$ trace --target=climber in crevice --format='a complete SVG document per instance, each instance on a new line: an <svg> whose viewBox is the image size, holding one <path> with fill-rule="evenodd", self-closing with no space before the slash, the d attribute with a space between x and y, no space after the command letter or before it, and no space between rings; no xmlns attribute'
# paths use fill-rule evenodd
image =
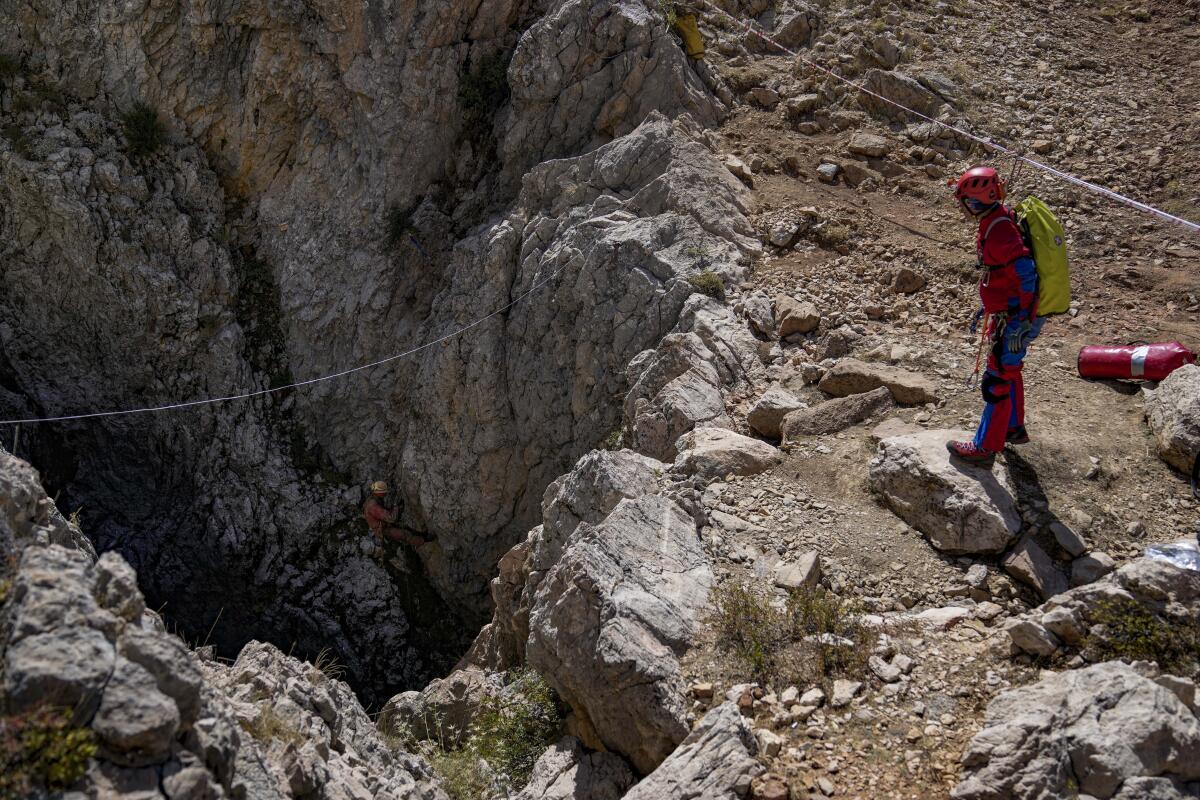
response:
<svg viewBox="0 0 1200 800"><path fill-rule="evenodd" d="M383 544L389 541L407 544L413 548L418 549L433 540L432 536L423 537L407 529L395 524L400 514L400 508L388 506L387 499L389 488L384 481L377 481L371 484L371 493L364 503L362 511L366 523L372 534Z"/></svg>

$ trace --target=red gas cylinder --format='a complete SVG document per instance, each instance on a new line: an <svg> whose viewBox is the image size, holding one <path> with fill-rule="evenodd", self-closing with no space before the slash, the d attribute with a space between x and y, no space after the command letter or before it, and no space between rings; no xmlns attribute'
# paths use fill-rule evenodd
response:
<svg viewBox="0 0 1200 800"><path fill-rule="evenodd" d="M1128 379L1160 381L1182 365L1195 363L1197 356L1177 341L1164 343L1118 346L1086 346L1081 349L1078 358L1078 371L1080 376L1086 378Z"/></svg>

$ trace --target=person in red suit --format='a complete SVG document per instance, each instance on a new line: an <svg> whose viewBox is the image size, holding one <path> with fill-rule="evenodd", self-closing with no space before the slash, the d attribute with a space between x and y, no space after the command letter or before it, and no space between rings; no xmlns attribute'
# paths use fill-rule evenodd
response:
<svg viewBox="0 0 1200 800"><path fill-rule="evenodd" d="M967 171L955 183L955 197L965 211L978 222L977 247L978 262L982 273L979 290L983 307L976 317L976 322L985 314L990 315L983 335L990 344L986 369L980 384L985 405L975 438L971 441L951 441L946 445L953 457L991 469L996 454L1008 444L1025 444L1030 440L1025 427L1025 402L1022 370L1029 344L1039 334L1043 321L1037 317L1038 278L1035 262L1023 239L1014 214L1004 203L1006 186L996 170L989 167L976 167Z"/></svg>

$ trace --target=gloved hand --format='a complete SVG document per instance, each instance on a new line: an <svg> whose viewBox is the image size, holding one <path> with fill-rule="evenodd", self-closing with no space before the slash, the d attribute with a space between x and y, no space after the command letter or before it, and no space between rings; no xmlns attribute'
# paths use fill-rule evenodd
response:
<svg viewBox="0 0 1200 800"><path fill-rule="evenodd" d="M1033 324L1027 319L1018 322L1016 325L1009 327L1007 334L1007 349L1009 353L1016 354L1022 351L1025 347L1026 341L1033 329Z"/></svg>
<svg viewBox="0 0 1200 800"><path fill-rule="evenodd" d="M985 313L985 308L980 308L973 316L969 324L969 332L973 334L977 333L979 324Z"/></svg>

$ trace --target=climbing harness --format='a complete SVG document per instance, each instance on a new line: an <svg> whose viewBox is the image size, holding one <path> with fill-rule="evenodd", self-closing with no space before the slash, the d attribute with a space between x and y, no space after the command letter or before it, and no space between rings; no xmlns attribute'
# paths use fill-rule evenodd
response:
<svg viewBox="0 0 1200 800"><path fill-rule="evenodd" d="M974 369L966 382L967 390L973 390L978 388L988 337L988 330L992 320L992 315L985 312L981 309L972 320L969 330L974 333L978 330L979 336Z"/></svg>

